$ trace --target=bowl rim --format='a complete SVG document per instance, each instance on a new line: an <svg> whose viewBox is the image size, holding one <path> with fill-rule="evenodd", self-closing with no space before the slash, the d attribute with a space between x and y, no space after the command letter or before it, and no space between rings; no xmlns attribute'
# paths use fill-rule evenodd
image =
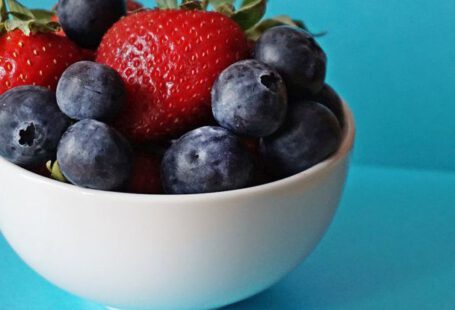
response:
<svg viewBox="0 0 455 310"><path fill-rule="evenodd" d="M263 192L276 191L292 184L298 183L312 179L327 172L335 165L347 157L352 149L354 145L356 130L353 114L347 103L343 100L342 103L345 122L343 130L343 138L340 146L336 153L327 159L304 171L292 176L272 182L264 184L246 188L227 191L210 193L186 194L141 194L98 190L79 187L71 184L61 182L48 177L42 176L9 162L0 156L0 168L5 167L10 171L5 175L8 176L12 173L18 174L19 176L32 182L46 185L55 190L64 191L74 194L79 194L96 198L110 198L118 200L126 200L132 202L143 202L154 203L180 201L188 202L192 200L196 200L236 198L246 195L255 195Z"/></svg>

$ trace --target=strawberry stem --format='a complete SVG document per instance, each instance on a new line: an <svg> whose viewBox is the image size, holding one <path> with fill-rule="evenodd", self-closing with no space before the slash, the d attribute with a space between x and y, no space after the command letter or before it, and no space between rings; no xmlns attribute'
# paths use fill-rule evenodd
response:
<svg viewBox="0 0 455 310"><path fill-rule="evenodd" d="M157 0L156 2L159 8L162 9L176 9L180 6L178 6L178 1L176 0Z"/></svg>
<svg viewBox="0 0 455 310"><path fill-rule="evenodd" d="M0 35L1 35L5 32L6 32L5 22L8 18L8 12L6 6L6 5L4 2L4 0L0 0Z"/></svg>
<svg viewBox="0 0 455 310"><path fill-rule="evenodd" d="M60 167L57 161L51 162L53 161L48 161L46 164L46 166L47 170L51 173L51 177L56 180L67 183L68 182L61 171Z"/></svg>
<svg viewBox="0 0 455 310"><path fill-rule="evenodd" d="M6 7L6 3L4 3L4 0L0 0L0 23L2 23L8 19L8 12Z"/></svg>
<svg viewBox="0 0 455 310"><path fill-rule="evenodd" d="M284 25L301 28L308 31L308 30L304 23L286 16L277 16L272 18L264 19L267 4L267 0L242 0L237 9L234 5L236 4L236 0L156 0L159 9L175 9L198 10L208 10L210 8L217 12L227 16L234 20L243 29L250 40L255 41L260 37L263 32L272 27ZM320 33L312 35L316 36L321 36L326 33Z"/></svg>
<svg viewBox="0 0 455 310"><path fill-rule="evenodd" d="M183 0L181 5L180 6L181 9L194 10L205 10L201 1L195 0Z"/></svg>
<svg viewBox="0 0 455 310"><path fill-rule="evenodd" d="M265 13L266 9L266 4L267 6L266 0L243 0L241 5L238 10L234 12L231 18L239 24L245 31L251 28L257 24L263 17Z"/></svg>
<svg viewBox="0 0 455 310"><path fill-rule="evenodd" d="M19 2L15 0L0 0L0 13L1 18L0 23L0 34L18 29L28 36L32 33L43 32L54 32L60 29L60 25L57 23L51 20L53 13L42 10L30 10L24 6Z"/></svg>

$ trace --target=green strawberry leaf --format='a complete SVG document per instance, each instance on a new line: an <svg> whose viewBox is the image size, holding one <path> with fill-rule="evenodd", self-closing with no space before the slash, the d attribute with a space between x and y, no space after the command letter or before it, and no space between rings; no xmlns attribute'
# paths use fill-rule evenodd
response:
<svg viewBox="0 0 455 310"><path fill-rule="evenodd" d="M8 18L8 13L6 5L6 3L4 3L4 0L0 0L0 27L2 26L3 22L7 20Z"/></svg>
<svg viewBox="0 0 455 310"><path fill-rule="evenodd" d="M55 12L39 9L32 9L31 12L36 20L49 20L50 22L51 18L55 15Z"/></svg>
<svg viewBox="0 0 455 310"><path fill-rule="evenodd" d="M180 6L181 9L192 10L205 10L201 1L195 0L183 0L182 4Z"/></svg>
<svg viewBox="0 0 455 310"><path fill-rule="evenodd" d="M266 9L266 0L244 0L241 5L239 9L230 17L235 21L245 30L249 29L255 25L261 20L265 13Z"/></svg>
<svg viewBox="0 0 455 310"><path fill-rule="evenodd" d="M32 12L20 3L18 1L12 0L6 0L9 7L9 11L12 12L19 13L22 15L26 16L31 19L34 19L35 17Z"/></svg>
<svg viewBox="0 0 455 310"><path fill-rule="evenodd" d="M8 14L7 13L6 8L4 5L3 0L0 0L0 35L2 35L5 31L6 33L6 27L5 29L4 21L8 18Z"/></svg>
<svg viewBox="0 0 455 310"><path fill-rule="evenodd" d="M7 31L13 31L17 29L21 30L27 36L32 33L41 32L56 32L61 26L56 22L51 21L51 17L55 14L44 10L30 10L25 7L16 0L0 0L0 11L1 15L0 28L0 33Z"/></svg>
<svg viewBox="0 0 455 310"><path fill-rule="evenodd" d="M216 12L223 14L229 17L233 17L231 16L234 14L235 10L234 6L226 3L227 4L223 4L215 8Z"/></svg>
<svg viewBox="0 0 455 310"><path fill-rule="evenodd" d="M5 28L7 32L10 32L17 29L21 30L26 36L29 36L31 32L30 27L30 25L31 21L24 21L17 19L10 19L12 20L7 20L5 23Z"/></svg>
<svg viewBox="0 0 455 310"><path fill-rule="evenodd" d="M10 11L9 13L8 11L8 15L13 17L12 20L21 21L29 21L34 19L29 16L19 12Z"/></svg>
<svg viewBox="0 0 455 310"><path fill-rule="evenodd" d="M5 29L9 32L17 29L21 30L24 34L28 36L32 33L43 32L54 32L60 29L60 25L59 23L46 20L38 20L33 18L31 19L21 13L13 12L8 13L14 18L10 19L5 22Z"/></svg>
<svg viewBox="0 0 455 310"><path fill-rule="evenodd" d="M218 7L226 5L233 6L235 2L235 0L208 0L208 2L216 11Z"/></svg>
<svg viewBox="0 0 455 310"><path fill-rule="evenodd" d="M250 4L258 1L254 0L243 0L240 7L242 8L243 7L250 5Z"/></svg>
<svg viewBox="0 0 455 310"><path fill-rule="evenodd" d="M69 182L67 180L62 173L60 168L58 162L56 161L52 163L52 161L48 161L46 164L46 166L48 170L51 174L51 177L56 180L67 183Z"/></svg>
<svg viewBox="0 0 455 310"><path fill-rule="evenodd" d="M160 9L178 9L179 6L177 0L156 0L157 4Z"/></svg>

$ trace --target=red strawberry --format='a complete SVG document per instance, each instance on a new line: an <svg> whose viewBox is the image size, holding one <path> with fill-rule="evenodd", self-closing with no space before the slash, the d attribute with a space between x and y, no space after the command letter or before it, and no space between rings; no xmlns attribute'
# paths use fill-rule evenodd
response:
<svg viewBox="0 0 455 310"><path fill-rule="evenodd" d="M272 182L274 181L273 177L267 174L264 165L263 159L260 153L260 140L253 138L242 138L241 141L244 146L252 156L256 165L255 185L260 185Z"/></svg>
<svg viewBox="0 0 455 310"><path fill-rule="evenodd" d="M153 155L142 152L137 152L135 156L132 176L128 186L128 192L134 193L147 194L158 194L163 193L160 176L160 167L161 161L157 155Z"/></svg>
<svg viewBox="0 0 455 310"><path fill-rule="evenodd" d="M59 30L54 33L57 35L62 36L66 36L66 35L62 28L59 29ZM57 22L58 24L59 20L57 15L54 15L51 17L51 21L56 22Z"/></svg>
<svg viewBox="0 0 455 310"><path fill-rule="evenodd" d="M2 13L0 17L0 94L14 87L22 85L38 85L54 89L61 75L66 68L73 63L82 60L86 58L86 53L79 48L67 38L59 36L54 33L58 28L58 24L51 21L52 13L41 11L39 17L35 17L35 13L27 9L15 1L9 0L9 6L21 11L25 14L19 15L8 14L3 2L0 2L0 12Z"/></svg>
<svg viewBox="0 0 455 310"><path fill-rule="evenodd" d="M214 81L221 71L231 64L248 56L248 45L243 31L233 20L221 14L212 12L181 10L151 10L137 13L123 18L110 29L103 39L97 53L97 60L116 69L124 79L128 92L128 104L116 123L116 127L131 139L138 142L178 135L200 124L210 118L210 91Z"/></svg>
<svg viewBox="0 0 455 310"><path fill-rule="evenodd" d="M65 37L58 36L52 33L38 33L27 36L20 30L15 30L0 36L0 95L11 88L22 85L38 85L54 89L61 75L66 68L73 63L86 58L84 52Z"/></svg>
<svg viewBox="0 0 455 310"><path fill-rule="evenodd" d="M253 156L256 158L260 157L259 152L259 140L255 138L242 138L241 141L245 147L251 154Z"/></svg>
<svg viewBox="0 0 455 310"><path fill-rule="evenodd" d="M29 167L28 170L42 176L50 178L51 176L50 172L49 171L46 167L45 165L40 165L42 166Z"/></svg>
<svg viewBox="0 0 455 310"><path fill-rule="evenodd" d="M128 0L127 3L127 9L128 13L131 13L140 9L143 8L143 5L140 3L136 1L132 0Z"/></svg>

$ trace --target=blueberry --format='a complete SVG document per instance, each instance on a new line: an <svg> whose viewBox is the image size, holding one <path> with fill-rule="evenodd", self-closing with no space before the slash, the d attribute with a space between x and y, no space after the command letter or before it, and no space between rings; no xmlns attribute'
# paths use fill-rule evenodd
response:
<svg viewBox="0 0 455 310"><path fill-rule="evenodd" d="M326 66L327 60L326 55L311 34L300 28L285 26L277 26L265 31L258 41L255 48L255 58L260 61L267 64L278 71L285 81L290 96L304 92L309 93L316 93L321 90L326 76Z"/></svg>
<svg viewBox="0 0 455 310"><path fill-rule="evenodd" d="M272 134L280 127L284 120L287 108L287 97L286 88L281 77L277 72L266 65L254 60L243 60L232 65L223 71L216 81L212 89L212 110L215 118L221 126L236 134L255 137L264 137Z"/></svg>
<svg viewBox="0 0 455 310"><path fill-rule="evenodd" d="M64 31L68 38L69 38L80 46L85 48L94 49L98 46L103 36L111 26L123 16L126 15L126 0L59 0L57 8L57 15Z"/></svg>
<svg viewBox="0 0 455 310"><path fill-rule="evenodd" d="M107 66L93 62L87 61L81 61L70 66L63 74L59 81L57 88L57 102L61 110L72 119L80 120L85 119L94 119L102 121L106 121L115 117L123 106L126 97L124 85L122 80L115 70Z"/></svg>
<svg viewBox="0 0 455 310"><path fill-rule="evenodd" d="M277 177L287 177L305 170L329 157L337 150L340 144L342 136L342 131L336 118L331 111L322 105L315 102L308 101L291 104L289 107L289 111L284 124L274 135L261 139L260 151L264 158L267 169L270 173Z"/></svg>
<svg viewBox="0 0 455 310"><path fill-rule="evenodd" d="M115 130L103 123L95 120L86 119L78 122L69 128L64 134L59 144L57 154L57 160L64 176L73 184L83 187L102 190L115 190L119 189L126 184L132 171L133 156L131 147L127 141Z"/></svg>
<svg viewBox="0 0 455 310"><path fill-rule="evenodd" d="M41 165L54 158L58 143L62 135L70 123L69 119L59 110L56 101L55 96L51 91L46 88L35 86L22 86L11 89L0 96L0 155L13 163L23 166Z"/></svg>
<svg viewBox="0 0 455 310"><path fill-rule="evenodd" d="M344 113L342 100L333 88L327 84L324 85L320 92L315 95L310 97L309 100L317 102L325 106L334 113L340 123L341 127L344 127Z"/></svg>
<svg viewBox="0 0 455 310"><path fill-rule="evenodd" d="M254 175L254 163L252 157L242 145L240 139L221 127L207 126L189 132L176 141L165 154L163 159L161 168L163 185L167 193L174 194L183 194L217 192L237 189L245 187L253 183Z"/></svg>

